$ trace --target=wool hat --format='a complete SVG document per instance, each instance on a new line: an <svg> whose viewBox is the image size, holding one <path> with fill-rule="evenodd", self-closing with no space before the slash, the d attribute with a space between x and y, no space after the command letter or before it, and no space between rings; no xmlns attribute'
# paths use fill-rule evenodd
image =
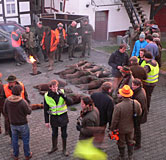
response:
<svg viewBox="0 0 166 160"><path fill-rule="evenodd" d="M157 33L153 33L152 36L154 38L159 38L159 34Z"/></svg>
<svg viewBox="0 0 166 160"><path fill-rule="evenodd" d="M158 29L158 25L152 25L151 29L152 28L153 29Z"/></svg>
<svg viewBox="0 0 166 160"><path fill-rule="evenodd" d="M119 71L122 73L129 74L131 70L130 69L128 66L123 66L121 70Z"/></svg>
<svg viewBox="0 0 166 160"><path fill-rule="evenodd" d="M58 26L59 27L63 27L63 24L62 23L58 23L57 27Z"/></svg>
<svg viewBox="0 0 166 160"><path fill-rule="evenodd" d="M141 33L139 36L139 38L141 38L145 39L145 34L146 33L142 32Z"/></svg>
<svg viewBox="0 0 166 160"><path fill-rule="evenodd" d="M129 85L124 85L123 88L119 89L119 94L124 97L131 97L133 95L133 91L131 89Z"/></svg>
<svg viewBox="0 0 166 160"><path fill-rule="evenodd" d="M16 82L17 80L16 76L14 75L9 75L7 79L5 80L8 82Z"/></svg>
<svg viewBox="0 0 166 160"><path fill-rule="evenodd" d="M160 42L160 38L157 37L152 39L154 40L152 41L156 42Z"/></svg>

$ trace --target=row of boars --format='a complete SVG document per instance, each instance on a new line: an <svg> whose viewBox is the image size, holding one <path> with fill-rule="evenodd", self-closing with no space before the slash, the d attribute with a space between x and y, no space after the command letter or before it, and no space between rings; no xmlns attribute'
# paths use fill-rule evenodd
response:
<svg viewBox="0 0 166 160"><path fill-rule="evenodd" d="M81 97L84 95L75 93L69 88L64 88L67 85L67 83L61 80L57 80L59 83L59 88L63 88L69 100L68 103L69 106L80 103L81 99ZM42 95L44 95L49 89L49 83L42 83L44 84L39 84L35 86L33 86L33 88L38 89L39 93ZM43 104L35 104L31 105L32 110L41 109L43 108Z"/></svg>
<svg viewBox="0 0 166 160"><path fill-rule="evenodd" d="M68 68L62 71L53 74L56 74L60 76L60 78L65 79L66 79L66 81L74 85L82 90L91 90L100 88L100 87L104 82L112 80L112 78L108 78L111 72L107 69L103 67L96 65L93 63L86 61L81 61L76 64L73 64L69 66L67 66Z"/></svg>
<svg viewBox="0 0 166 160"><path fill-rule="evenodd" d="M84 61L79 61L78 63L67 66L66 65L67 69L64 70L53 74L59 75L59 77L66 80L68 82L62 81L63 80L58 80L60 89L61 88L64 88L67 84L67 82L70 83L74 85L82 90L84 90L83 92L87 94L91 94L93 93L101 90L100 88L103 83L107 81L111 81L113 79L109 77L110 73L111 72L107 69L105 69L105 68L83 60ZM80 103L82 95L82 94L73 93L73 91L69 88L65 88L65 92L69 99L70 99L68 106ZM40 84L33 87L37 89L41 95L44 95L49 89L49 83L44 83L46 84ZM43 108L43 104L35 104L31 106L33 110Z"/></svg>

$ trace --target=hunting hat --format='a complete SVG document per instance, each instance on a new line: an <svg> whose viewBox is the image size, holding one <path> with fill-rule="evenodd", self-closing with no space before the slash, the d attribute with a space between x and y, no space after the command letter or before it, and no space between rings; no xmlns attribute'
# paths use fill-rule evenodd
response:
<svg viewBox="0 0 166 160"><path fill-rule="evenodd" d="M131 97L133 95L133 91L131 89L129 85L124 85L123 88L119 89L119 94L124 97Z"/></svg>
<svg viewBox="0 0 166 160"><path fill-rule="evenodd" d="M139 38L141 38L145 39L145 34L146 33L142 32L141 33L139 36Z"/></svg>
<svg viewBox="0 0 166 160"><path fill-rule="evenodd" d="M123 66L121 70L119 71L122 73L129 74L131 70L130 69L128 66Z"/></svg>
<svg viewBox="0 0 166 160"><path fill-rule="evenodd" d="M62 23L58 23L57 27L58 26L59 27L63 27L63 24Z"/></svg>
<svg viewBox="0 0 166 160"><path fill-rule="evenodd" d="M9 75L7 79L5 80L8 82L16 82L17 80L16 76L14 75Z"/></svg>

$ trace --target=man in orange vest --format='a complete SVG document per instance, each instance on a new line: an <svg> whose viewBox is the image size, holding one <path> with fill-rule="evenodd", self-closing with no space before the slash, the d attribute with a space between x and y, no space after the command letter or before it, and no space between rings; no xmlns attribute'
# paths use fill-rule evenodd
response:
<svg viewBox="0 0 166 160"><path fill-rule="evenodd" d="M30 104L30 100L28 99L28 95L24 86L22 82L18 81L15 75L9 75L7 79L5 80L9 83L8 84L4 84L3 87L3 95L5 99L12 95L12 88L17 84L21 85L22 87L21 97L24 99ZM8 126L8 131L10 136L11 136L11 132L9 122L5 122L9 124L5 124Z"/></svg>
<svg viewBox="0 0 166 160"><path fill-rule="evenodd" d="M58 25L56 26L58 26L55 31L56 38L56 42L57 40L58 42L56 53L56 56L55 54L57 61L62 62L64 61L62 60L61 59L61 55L63 51L63 48L66 42L66 33L64 28L63 30L63 24L62 23L58 23Z"/></svg>
<svg viewBox="0 0 166 160"><path fill-rule="evenodd" d="M26 56L24 51L21 46L21 34L19 30L20 29L16 29L16 27L14 31L12 31L11 36L12 46L14 49L14 54L17 67L18 66L19 66L25 62L26 62Z"/></svg>
<svg viewBox="0 0 166 160"><path fill-rule="evenodd" d="M43 34L43 38L41 44L41 45L43 49L47 53L49 61L49 66L48 71L49 71L53 70L53 66L55 58L55 52L57 48L57 45L58 41L56 39L55 32L53 29L52 31L50 27L46 27L44 32Z"/></svg>

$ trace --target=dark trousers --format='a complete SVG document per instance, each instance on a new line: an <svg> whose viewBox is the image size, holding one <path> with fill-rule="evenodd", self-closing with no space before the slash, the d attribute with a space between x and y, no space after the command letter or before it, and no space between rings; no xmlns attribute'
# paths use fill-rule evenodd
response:
<svg viewBox="0 0 166 160"><path fill-rule="evenodd" d="M134 139L136 142L135 146L140 146L141 144L141 128L140 124L138 125L134 128Z"/></svg>
<svg viewBox="0 0 166 160"><path fill-rule="evenodd" d="M75 44L70 44L68 49L69 57L70 58L72 58L74 56Z"/></svg>
<svg viewBox="0 0 166 160"><path fill-rule="evenodd" d="M62 139L66 139L67 137L67 125L59 128L61 128L61 135ZM58 135L58 127L56 127L52 126L52 137L56 137L57 139Z"/></svg>
<svg viewBox="0 0 166 160"><path fill-rule="evenodd" d="M91 45L91 40L83 40L83 48L82 55L84 58L86 50L86 46L88 46L88 55L90 55Z"/></svg>
<svg viewBox="0 0 166 160"><path fill-rule="evenodd" d="M154 86L150 86L145 84L143 84L143 87L145 90L147 98L147 105L148 111L149 111L151 99L152 93L154 89L155 85Z"/></svg>
<svg viewBox="0 0 166 160"><path fill-rule="evenodd" d="M57 49L55 55L55 60L56 58L59 62L61 59L61 55L63 51L63 47L57 47Z"/></svg>
<svg viewBox="0 0 166 160"><path fill-rule="evenodd" d="M15 47L14 50L14 56L16 63L26 62L26 59L27 57L24 50L23 51L22 47Z"/></svg>

